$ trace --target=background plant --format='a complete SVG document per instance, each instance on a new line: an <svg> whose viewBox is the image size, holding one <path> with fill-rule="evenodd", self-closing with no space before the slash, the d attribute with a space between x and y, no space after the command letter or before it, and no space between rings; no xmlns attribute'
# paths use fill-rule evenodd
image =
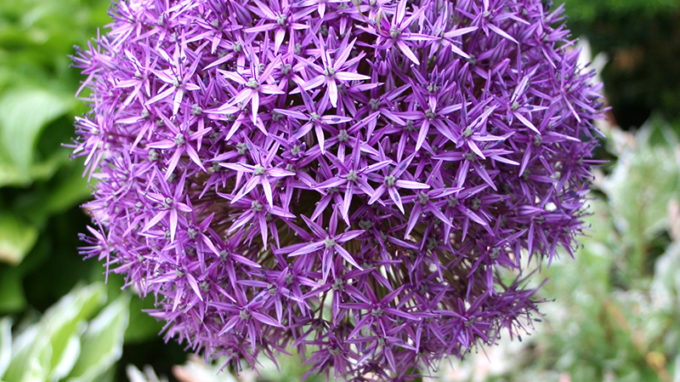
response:
<svg viewBox="0 0 680 382"><path fill-rule="evenodd" d="M588 39L596 53L604 53L609 57L609 62L602 72L607 97L613 107L612 112L617 124L626 129L636 129L654 114L659 114L672 121L677 120L680 116L680 63L675 58L680 55L680 2L673 0L602 0L598 1L578 0L564 0L569 17L569 25L573 32Z"/></svg>

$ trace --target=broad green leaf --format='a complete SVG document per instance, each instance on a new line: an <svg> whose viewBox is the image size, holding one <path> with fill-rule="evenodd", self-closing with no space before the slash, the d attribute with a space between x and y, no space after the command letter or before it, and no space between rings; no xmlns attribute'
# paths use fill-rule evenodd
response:
<svg viewBox="0 0 680 382"><path fill-rule="evenodd" d="M67 380L75 382L83 382L94 381L118 360L121 356L125 330L128 324L129 296L123 295L109 305L94 319L89 323L86 331L82 337L82 351Z"/></svg>
<svg viewBox="0 0 680 382"><path fill-rule="evenodd" d="M48 339L51 352L49 367L50 372L49 377L54 377L53 373L57 370L57 366L61 363L63 358L71 355L66 352L70 338L82 328L86 319L104 302L105 296L105 290L103 286L99 284L94 285L80 290L70 301L62 299L58 304L56 312L47 323L42 332L44 338Z"/></svg>
<svg viewBox="0 0 680 382"><path fill-rule="evenodd" d="M130 300L130 323L126 329L125 338L126 344L143 342L156 337L161 330L163 325L163 323L150 316L142 310L154 308L154 300L153 296L146 296L148 297L143 299L136 297Z"/></svg>
<svg viewBox="0 0 680 382"><path fill-rule="evenodd" d="M3 376L3 382L8 382L19 381L26 373L29 361L29 356L38 334L38 325L36 324L26 328L14 336L12 344L12 352L9 365Z"/></svg>
<svg viewBox="0 0 680 382"><path fill-rule="evenodd" d="M62 168L57 174L58 178L55 183L51 188L43 200L40 207L46 213L52 214L61 212L77 203L82 201L91 195L92 191L82 174L83 167L80 160L76 163L72 163Z"/></svg>
<svg viewBox="0 0 680 382"><path fill-rule="evenodd" d="M33 380L50 380L60 372L59 366L64 364L72 355L73 345L69 343L74 335L78 334L84 323L104 301L106 293L103 285L98 283L83 287L77 287L64 297L47 311L35 328L29 329L30 335L19 348L13 356L5 376L6 381L23 381L25 376Z"/></svg>
<svg viewBox="0 0 680 382"><path fill-rule="evenodd" d="M154 296L151 294L143 298L136 295L132 296L129 303L129 322L125 331L125 345L142 343L151 339L156 339L161 331L163 326L162 322L150 316L145 310L154 309ZM124 276L115 274L106 276L98 267L96 270L97 279L103 282L107 277L106 285L108 293L108 300L114 300L123 295L131 296L131 291L126 291L122 288L125 284Z"/></svg>
<svg viewBox="0 0 680 382"><path fill-rule="evenodd" d="M23 376L17 381L26 382L35 382L48 381L50 357L52 356L51 348L48 344L43 350L45 350L29 358L27 367L23 372ZM9 377L8 382L13 381ZM7 375L11 375L9 371ZM12 369L10 366L10 372Z"/></svg>
<svg viewBox="0 0 680 382"><path fill-rule="evenodd" d="M17 167L19 171L27 172L30 168L33 158L35 144L42 128L49 122L66 113L74 103L72 95L58 93L44 89L18 88L7 91L0 99L0 155L4 157Z"/></svg>
<svg viewBox="0 0 680 382"><path fill-rule="evenodd" d="M16 217L7 211L0 211L0 261L16 265L20 263L36 242L38 235L38 230L28 223Z"/></svg>
<svg viewBox="0 0 680 382"><path fill-rule="evenodd" d="M3 267L0 271L0 312L6 313L11 312L13 313L21 311L25 307L26 303L22 283L22 274L14 267Z"/></svg>
<svg viewBox="0 0 680 382"><path fill-rule="evenodd" d="M20 186L28 184L30 182L30 178L26 176L26 174L19 171L18 168L11 163L8 158L4 158L0 155L0 187L11 185L16 185Z"/></svg>
<svg viewBox="0 0 680 382"><path fill-rule="evenodd" d="M0 320L0 380L2 380L2 377L9 364L10 359L11 357L12 347L11 324L11 320L7 317Z"/></svg>
<svg viewBox="0 0 680 382"><path fill-rule="evenodd" d="M81 350L81 343L80 338L81 332L80 330L76 330L67 341L62 353L62 355L58 362L53 368L50 374L50 380L60 380L69 374L79 358L78 357L82 355ZM85 324L81 323L81 328Z"/></svg>
<svg viewBox="0 0 680 382"><path fill-rule="evenodd" d="M60 153L56 153L47 159L37 162L32 163L28 172L21 171L18 167L13 164L7 158L3 158L0 154L0 187L11 186L20 187L30 185L32 181L40 180L44 180L52 177L57 170L64 162L68 157ZM4 150L0 147L0 151Z"/></svg>
<svg viewBox="0 0 680 382"><path fill-rule="evenodd" d="M83 167L81 161L64 164L47 182L35 182L32 186L29 192L17 195L14 199L12 206L15 211L19 211L36 226L40 226L51 216L64 212L75 205L86 200L91 195L92 191L86 180L82 176L82 171Z"/></svg>

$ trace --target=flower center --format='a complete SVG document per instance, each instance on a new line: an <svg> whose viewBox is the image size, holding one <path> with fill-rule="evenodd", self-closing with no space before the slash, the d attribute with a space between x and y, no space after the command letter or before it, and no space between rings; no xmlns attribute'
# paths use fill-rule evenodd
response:
<svg viewBox="0 0 680 382"><path fill-rule="evenodd" d="M239 155L243 155L245 154L247 150L247 146L246 143L242 142L241 142L237 144L237 151Z"/></svg>
<svg viewBox="0 0 680 382"><path fill-rule="evenodd" d="M400 36L401 32L401 30L400 29L396 27L392 27L390 30L390 36L392 39L396 39Z"/></svg>
<svg viewBox="0 0 680 382"><path fill-rule="evenodd" d="M203 111L201 107L197 104L193 104L192 106L191 113L193 115L198 115L202 114Z"/></svg>
<svg viewBox="0 0 680 382"><path fill-rule="evenodd" d="M331 67L328 67L324 69L324 75L325 75L330 77L334 75L336 71L335 70L335 69Z"/></svg>
<svg viewBox="0 0 680 382"><path fill-rule="evenodd" d="M344 290L344 283L342 279L335 279L332 285L332 290L337 291L339 290L342 291Z"/></svg>
<svg viewBox="0 0 680 382"><path fill-rule="evenodd" d="M185 143L184 136L181 134L177 134L174 140L174 142L176 146L180 146L184 144Z"/></svg>
<svg viewBox="0 0 680 382"><path fill-rule="evenodd" d="M349 135L346 129L343 129L339 131L338 136L338 141L341 142L345 142L349 140Z"/></svg>
<svg viewBox="0 0 680 382"><path fill-rule="evenodd" d="M156 161L158 158L158 154L156 150L154 149L150 149L148 153L148 157L149 161Z"/></svg>

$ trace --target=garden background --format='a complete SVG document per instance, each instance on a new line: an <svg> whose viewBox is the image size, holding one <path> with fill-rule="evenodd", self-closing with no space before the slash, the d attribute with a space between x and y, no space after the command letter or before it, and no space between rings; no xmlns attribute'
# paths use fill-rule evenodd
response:
<svg viewBox="0 0 680 382"><path fill-rule="evenodd" d="M470 356L465 362L445 362L439 373L441 381L680 381L680 106L680 0L566 0L566 10L574 37L581 36L584 59L591 58L605 85L606 98L611 110L599 126L606 137L596 155L607 163L596 169L588 221L591 231L573 260L565 255L535 276L536 282L549 278L539 295L551 301L542 305L543 319L523 341L505 341ZM190 381L297 381L305 369L292 358L282 357L281 372L265 363L259 376L250 372L235 378L186 354L177 343L164 344L158 335L161 325L140 311L153 305L153 299L143 300L119 289L123 280L111 275L105 285L102 264L83 260L77 253L78 235L90 220L78 206L88 198L89 188L82 176L82 162L70 160L67 145L73 135L73 119L86 111L86 106L73 97L83 77L69 64L74 45L83 45L109 22L107 0L1 0L0 5L0 381L144 381L167 380Z"/></svg>

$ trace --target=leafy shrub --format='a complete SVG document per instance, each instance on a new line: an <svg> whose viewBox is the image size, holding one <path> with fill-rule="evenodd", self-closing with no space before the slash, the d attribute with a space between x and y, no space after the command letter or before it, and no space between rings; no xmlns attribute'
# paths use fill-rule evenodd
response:
<svg viewBox="0 0 680 382"><path fill-rule="evenodd" d="M680 2L676 0L565 0L570 27L575 35L587 37L596 52L605 52L609 58L609 63L602 74L605 84L605 91L612 106L616 122L624 128L639 126L655 112L664 115L667 119L674 120L680 118L680 61L676 59L680 56Z"/></svg>

